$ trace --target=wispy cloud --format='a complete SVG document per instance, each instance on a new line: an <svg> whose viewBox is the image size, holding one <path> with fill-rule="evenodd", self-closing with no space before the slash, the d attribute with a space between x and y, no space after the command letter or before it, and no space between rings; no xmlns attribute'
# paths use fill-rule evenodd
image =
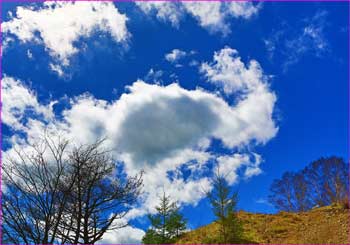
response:
<svg viewBox="0 0 350 245"><path fill-rule="evenodd" d="M186 57L187 53L185 51L178 49L173 49L171 52L166 54L165 57L166 60L171 63L176 63L181 59L185 57Z"/></svg>
<svg viewBox="0 0 350 245"><path fill-rule="evenodd" d="M327 25L327 11L318 11L313 17L304 19L294 25L290 25L285 23L281 24L281 28L272 32L269 38L264 39L265 46L270 59L273 62L278 55L279 63L282 58L281 66L284 72L286 72L290 66L297 64L304 56L311 55L321 57L328 53L330 50L330 45L324 32Z"/></svg>
<svg viewBox="0 0 350 245"><path fill-rule="evenodd" d="M259 198L256 200L254 201L258 204L261 204L266 205L272 207L273 206L269 201L264 198Z"/></svg>

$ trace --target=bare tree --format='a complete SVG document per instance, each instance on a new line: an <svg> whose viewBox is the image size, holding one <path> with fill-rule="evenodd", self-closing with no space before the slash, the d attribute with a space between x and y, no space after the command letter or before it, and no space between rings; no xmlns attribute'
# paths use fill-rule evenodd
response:
<svg viewBox="0 0 350 245"><path fill-rule="evenodd" d="M123 218L137 200L140 194L142 183L142 174L129 177L118 170L120 166L116 163L108 152L102 149L102 141L89 145L72 148L68 141L60 139L56 141L49 138L45 138L25 151L15 150L14 157L5 159L2 167L3 171L4 188L2 204L3 218L3 240L12 243L38 244L61 243L79 243L92 244L101 239L106 231L123 227L128 224L117 221Z"/></svg>
<svg viewBox="0 0 350 245"><path fill-rule="evenodd" d="M76 244L80 243L87 244L92 244L100 240L106 231L124 227L128 224L120 221L127 213L140 195L142 183L142 174L132 177L122 176L117 176L114 159L107 152L101 149L102 140L94 144L79 147L74 149L70 157L70 165L69 176L74 176L74 184L69 196L69 202L65 210L67 217L63 223L63 231L69 231L65 234L61 234L68 242ZM68 179L68 183L72 182Z"/></svg>
<svg viewBox="0 0 350 245"><path fill-rule="evenodd" d="M318 194L313 196L313 202L317 205L321 206L328 205L335 202L339 202L346 198L348 194L347 192L349 185L349 173L348 164L346 164L342 158L336 157L332 157L328 158L321 158L313 162L305 169L306 173L306 180L309 184L310 191Z"/></svg>
<svg viewBox="0 0 350 245"><path fill-rule="evenodd" d="M290 211L297 211L297 209L294 202L294 187L293 182L294 174L290 172L285 172L287 173L284 173L281 179L278 179L274 180L270 188L271 195L269 195L269 201L275 205L279 210Z"/></svg>
<svg viewBox="0 0 350 245"><path fill-rule="evenodd" d="M296 210L303 212L308 210L313 207L313 205L309 191L309 186L306 180L305 175L305 171L301 171L301 172L294 174L293 183L293 187L295 203Z"/></svg>
<svg viewBox="0 0 350 245"><path fill-rule="evenodd" d="M349 176L348 167L342 158L334 157L330 157L328 158L321 158L311 163L299 172L288 172L284 173L281 179L274 180L270 188L271 194L269 197L270 202L274 204L277 209L285 211L295 212L308 210L315 206L323 206L342 201L348 199Z"/></svg>
<svg viewBox="0 0 350 245"><path fill-rule="evenodd" d="M308 184L305 179L305 172L295 173L291 172L287 172L283 174L281 179L274 180L270 188L271 193L269 196L269 201L275 205L275 207L281 210L290 212L305 211L312 207L312 202L310 201L310 197Z"/></svg>
<svg viewBox="0 0 350 245"><path fill-rule="evenodd" d="M3 186L2 201L3 223L3 239L12 243L25 243L46 244L55 242L58 238L58 233L57 233L67 198L67 192L62 192L61 181L67 169L67 161L64 156L69 141L58 139L58 143L54 143L51 139L47 138L41 140L34 145L31 145L27 151L21 151L14 148L15 154L10 158L4 159L2 167ZM73 183L67 183L68 190Z"/></svg>

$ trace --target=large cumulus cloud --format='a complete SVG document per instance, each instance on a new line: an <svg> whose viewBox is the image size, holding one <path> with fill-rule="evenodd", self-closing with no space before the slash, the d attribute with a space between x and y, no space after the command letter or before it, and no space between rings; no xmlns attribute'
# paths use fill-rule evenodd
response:
<svg viewBox="0 0 350 245"><path fill-rule="evenodd" d="M54 132L64 132L69 138L81 143L88 143L100 138L107 137L106 146L113 150L117 159L124 161L126 173L131 174L145 169L144 181L145 189L142 205L135 209L128 215L128 219L142 216L149 212L153 212L159 194L164 190L181 204L195 204L205 196L204 191L211 188L210 178L213 174L207 162L217 163L223 169L230 184L239 182L238 169L244 168L244 179L261 173L259 165L262 161L262 157L253 151L256 144L264 144L276 135L278 129L273 118L273 114L276 96L269 86L268 81L257 61L250 61L248 67L243 63L235 50L227 47L215 53L212 61L203 63L200 71L208 82L215 84L231 97L235 97L235 103L229 103L221 95L199 88L188 90L175 83L165 86L150 84L139 80L130 85L118 100L112 101L99 100L88 94L82 95L71 99L69 108L64 109L61 115L42 117L34 116L40 114L51 115L52 105L44 105L39 103L36 98L28 101L36 112L26 116L24 111L16 111L16 113L24 113L28 120L21 120L14 128L6 118L4 122L15 131L25 131L28 141L33 140L45 129ZM233 154L220 155L211 149L211 143L213 139L220 141L222 147ZM29 94L34 94L29 88L19 82L12 82L12 89L17 86ZM15 139L11 140L13 145L26 144L23 140ZM186 176L180 171L183 166L190 171ZM8 108L11 103L4 103L4 110L11 112ZM11 93L6 100L11 101ZM5 155L10 153L11 148Z"/></svg>

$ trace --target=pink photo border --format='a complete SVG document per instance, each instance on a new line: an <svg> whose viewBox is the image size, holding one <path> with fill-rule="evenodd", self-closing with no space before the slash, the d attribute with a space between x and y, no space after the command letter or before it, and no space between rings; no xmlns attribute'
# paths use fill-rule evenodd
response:
<svg viewBox="0 0 350 245"><path fill-rule="evenodd" d="M3 72L2 61L2 32L1 28L2 18L2 4L8 2L16 3L22 2L26 3L35 2L44 2L49 1L66 2L85 1L89 2L93 1L98 2L134 2L138 1L143 2L153 1L162 2L189 2L193 1L200 2L326 2L330 3L339 2L348 2L348 34L348 85L347 89L348 95L348 116L347 118L348 122L347 149L347 153L348 155L346 160L348 163L348 167L349 183L350 181L350 29L350 0L265 0L261 1L257 0L45 0L0 0L0 88L1 88L1 84ZM0 188L1 188L2 184L2 139L2 104L3 106L2 100L1 89L0 90L0 150ZM2 229L2 188L0 191L0 243L1 245ZM347 238L350 245L350 231ZM350 227L350 220L348 220L348 224ZM7 244L10 245L19 245L17 244ZM137 245L135 244L125 244L128 245ZM349 211L349 218L350 216L350 209ZM308 245L306 244L299 244L302 245ZM40 245L46 245L45 243ZM66 244L69 245L74 245L72 244ZM101 244L102 245L107 245L107 244ZM348 191L350 194L350 189ZM112 244L108 244L109 245L114 245Z"/></svg>

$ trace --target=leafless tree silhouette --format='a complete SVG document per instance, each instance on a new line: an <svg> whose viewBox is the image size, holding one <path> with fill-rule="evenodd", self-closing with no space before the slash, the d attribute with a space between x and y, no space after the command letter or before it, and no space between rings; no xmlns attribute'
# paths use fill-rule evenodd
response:
<svg viewBox="0 0 350 245"><path fill-rule="evenodd" d="M2 166L3 174L3 189L2 202L3 222L2 226L3 232L3 242L20 244L78 243L92 244L100 240L105 232L112 229L117 229L127 225L125 222L116 222L123 218L136 202L141 193L142 181L142 173L130 178L118 170L119 166L113 159L110 153L102 148L103 141L77 147L73 147L70 142L59 137L53 138L45 137L24 150L14 149L15 153L5 159Z"/></svg>
<svg viewBox="0 0 350 245"><path fill-rule="evenodd" d="M338 202L341 202L348 199L349 175L348 165L344 162L343 158L333 157L321 158L311 163L299 172L288 172L284 173L281 179L274 180L270 188L271 194L269 197L270 202L279 210L294 212L305 211L317 206L323 206Z"/></svg>

